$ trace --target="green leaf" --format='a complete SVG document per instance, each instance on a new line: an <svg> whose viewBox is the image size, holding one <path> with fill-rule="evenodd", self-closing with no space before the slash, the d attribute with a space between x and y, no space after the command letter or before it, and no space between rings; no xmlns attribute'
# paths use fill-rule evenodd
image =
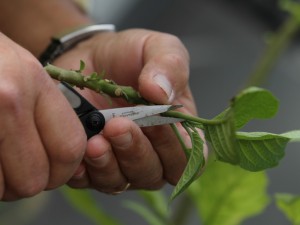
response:
<svg viewBox="0 0 300 225"><path fill-rule="evenodd" d="M281 193L275 195L277 208L278 207L281 210L292 223L294 225L300 225L300 196L289 194Z"/></svg>
<svg viewBox="0 0 300 225"><path fill-rule="evenodd" d="M261 88L254 87L250 87L243 91L233 99L231 104L231 108L234 112L234 118L236 129L240 129L241 128L252 119L267 119L273 117L277 113L279 104L278 100L273 96L271 92Z"/></svg>
<svg viewBox="0 0 300 225"><path fill-rule="evenodd" d="M237 164L239 161L239 156L237 151L236 150L235 129L231 111L227 111L226 118L224 113L224 115L221 123L212 124L206 125L204 127L205 132L205 136L208 141L210 141L218 160L225 162L227 162L233 164Z"/></svg>
<svg viewBox="0 0 300 225"><path fill-rule="evenodd" d="M156 225L163 225L167 224L168 218L169 216L167 208L168 203L166 198L162 191L138 191L139 194L143 199L148 207L147 208L144 204L138 203L131 201L127 201L124 203L127 208L129 208L134 211L145 219L149 224Z"/></svg>
<svg viewBox="0 0 300 225"><path fill-rule="evenodd" d="M174 200L177 196L183 192L196 178L200 171L203 167L205 163L205 161L203 153L203 141L196 130L192 132L189 132L192 143L192 149L190 157L188 160L188 163L179 181L175 187L170 197L170 201Z"/></svg>
<svg viewBox="0 0 300 225"><path fill-rule="evenodd" d="M183 151L184 151L186 158L190 158L191 150L191 149L187 147L183 138L176 125L177 124L172 124L170 125L173 131L177 137L178 141L179 141Z"/></svg>
<svg viewBox="0 0 300 225"><path fill-rule="evenodd" d="M295 141L300 140L300 131L291 131L291 132L280 134L282 135L263 132L251 132L253 133L239 132L237 134L237 139L239 156L240 160L239 165L243 168L250 171L258 171L277 166L280 160L284 157L285 153L285 147L289 141Z"/></svg>
<svg viewBox="0 0 300 225"><path fill-rule="evenodd" d="M143 205L143 204L131 201L125 201L123 204L128 208L132 210L138 214L151 225L166 225L166 222L159 217L151 210Z"/></svg>
<svg viewBox="0 0 300 225"><path fill-rule="evenodd" d="M143 199L146 203L154 212L156 214L160 217L163 218L167 218L168 216L168 211L167 207L168 203L166 198L163 192L161 191L138 191L139 194Z"/></svg>
<svg viewBox="0 0 300 225"><path fill-rule="evenodd" d="M252 119L257 118L263 119L264 118L269 118L275 115L278 109L278 102L276 98L268 91L261 88L251 87L244 90L233 99L230 107L210 121L210 123L204 124L206 139L211 142L213 148L216 154L218 160L229 163L234 164L240 164L241 162L239 151L237 144L235 130L241 128L248 122Z"/></svg>
<svg viewBox="0 0 300 225"><path fill-rule="evenodd" d="M82 72L85 68L85 62L82 60L80 60L80 68L78 72Z"/></svg>
<svg viewBox="0 0 300 225"><path fill-rule="evenodd" d="M281 134L282 138L283 137L289 138L290 142L299 142L300 140L300 130L295 130L291 131Z"/></svg>
<svg viewBox="0 0 300 225"><path fill-rule="evenodd" d="M300 23L300 6L299 2L288 0L280 0L279 3L279 4L281 8L282 9L288 12Z"/></svg>
<svg viewBox="0 0 300 225"><path fill-rule="evenodd" d="M267 193L267 175L263 172L254 173L246 171L238 167L230 165L217 161L211 160L208 164L206 171L200 178L192 184L188 190L188 194L196 205L199 216L202 219L203 225L237 225L246 219L254 216L262 212L268 204L269 200Z"/></svg>
<svg viewBox="0 0 300 225"><path fill-rule="evenodd" d="M61 189L64 196L70 203L73 207L92 221L96 224L101 225L105 224L106 225L121 225L121 223L110 216L105 212L104 211L91 195L90 191L86 190L78 189L72 189L66 186L65 186Z"/></svg>
<svg viewBox="0 0 300 225"><path fill-rule="evenodd" d="M268 91L261 88L254 87L250 87L239 94L232 100L231 107L227 109L212 120L204 124L206 139L210 141L218 160L240 166L245 169L251 171L258 171L277 166L279 162L284 156L284 151L286 146L289 141L300 141L300 131L294 131L279 135L270 133L258 132L247 133L245 132L236 132L235 129L239 129L252 119L264 119L269 118L275 115L278 109L278 100Z"/></svg>

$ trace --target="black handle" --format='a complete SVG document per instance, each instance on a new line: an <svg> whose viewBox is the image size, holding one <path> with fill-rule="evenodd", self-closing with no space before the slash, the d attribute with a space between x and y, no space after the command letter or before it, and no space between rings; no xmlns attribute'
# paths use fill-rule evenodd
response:
<svg viewBox="0 0 300 225"><path fill-rule="evenodd" d="M86 133L88 139L97 134L104 128L105 123L105 119L103 115L90 103L74 89L68 84L64 82L60 82L68 89L65 89L69 91L63 91L64 94L72 106L81 121Z"/></svg>
<svg viewBox="0 0 300 225"><path fill-rule="evenodd" d="M83 125L88 139L95 135L99 133L103 130L105 123L105 119L103 115L98 110L94 110L90 112L79 117Z"/></svg>

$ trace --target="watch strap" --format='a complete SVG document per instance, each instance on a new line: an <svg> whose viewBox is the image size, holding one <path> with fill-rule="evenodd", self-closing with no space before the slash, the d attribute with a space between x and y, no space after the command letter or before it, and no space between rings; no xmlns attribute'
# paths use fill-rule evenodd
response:
<svg viewBox="0 0 300 225"><path fill-rule="evenodd" d="M73 47L78 43L90 37L99 32L110 31L115 31L115 26L112 24L100 24L96 25L93 25L82 27L66 34L63 34L56 37L53 37L50 44L46 49L41 55L38 60L42 63L41 64L45 66L48 63L50 63L56 58L65 52Z"/></svg>

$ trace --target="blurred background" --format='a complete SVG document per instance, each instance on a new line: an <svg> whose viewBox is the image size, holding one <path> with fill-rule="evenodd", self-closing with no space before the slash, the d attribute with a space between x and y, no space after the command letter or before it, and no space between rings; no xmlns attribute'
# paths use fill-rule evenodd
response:
<svg viewBox="0 0 300 225"><path fill-rule="evenodd" d="M99 23L114 23L119 30L136 27L152 29L170 33L179 37L189 50L191 57L191 66L190 83L197 105L200 116L206 118L211 118L227 107L229 101L246 82L247 76L251 73L265 46L265 37L277 28L284 20L286 15L277 8L277 0L152 0L94 0L90 9L91 16ZM271 77L265 87L271 90L279 99L281 103L278 115L270 121L252 123L246 128L254 131L261 129L268 132L281 133L291 129L300 129L300 106L299 102L300 68L300 54L299 43L296 39L279 59L278 63L271 73ZM92 225L92 223L71 208L59 191L50 191L33 198L16 203L7 203L5 208L1 208L0 225L8 225L28 224L35 225L63 225L67 224L78 225ZM270 179L269 190L271 194L278 192L300 193L300 185L299 174L300 144L289 144L286 150L286 156L278 167L267 171ZM146 225L146 222L121 205L124 199L137 199L135 192L129 192L118 196L109 196L99 193L94 193L97 201L101 202L105 209L128 224ZM269 206L263 214L257 217L247 220L243 225L288 224L283 215L273 205ZM190 225L197 225L199 221L191 219ZM169 192L170 186L164 189Z"/></svg>

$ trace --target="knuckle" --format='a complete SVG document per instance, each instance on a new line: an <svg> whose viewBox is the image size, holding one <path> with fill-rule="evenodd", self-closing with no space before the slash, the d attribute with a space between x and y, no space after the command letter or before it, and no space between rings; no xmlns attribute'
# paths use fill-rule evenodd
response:
<svg viewBox="0 0 300 225"><path fill-rule="evenodd" d="M31 56L33 55L27 54L22 59L24 64L26 65L25 68L27 68L29 71L26 73L30 74L31 78L31 80L42 79L46 78L48 76L45 76L46 73L43 68L34 57Z"/></svg>
<svg viewBox="0 0 300 225"><path fill-rule="evenodd" d="M131 173L126 174L126 176L130 182L131 183L136 187L138 188L153 189L158 189L163 186L164 182L163 173L162 169L158 169L157 165L153 165L151 166L142 168L138 167L132 169Z"/></svg>
<svg viewBox="0 0 300 225"><path fill-rule="evenodd" d="M153 177L152 175L147 175L149 176L144 176L143 178L137 179L132 179L130 180L132 184L135 188L142 189L152 190L156 190L160 189L164 186L165 182L162 178L161 176L157 176Z"/></svg>
<svg viewBox="0 0 300 225"><path fill-rule="evenodd" d="M56 157L57 160L62 163L71 164L75 163L81 160L84 154L86 147L86 137L80 133L73 138L68 140L69 141L64 142L60 149L57 153L58 154Z"/></svg>
<svg viewBox="0 0 300 225"><path fill-rule="evenodd" d="M17 85L10 82L6 82L2 84L4 85L0 85L0 109L3 110L9 111L12 114L17 114L21 108L22 98L22 94L20 90L21 89L15 86Z"/></svg>
<svg viewBox="0 0 300 225"><path fill-rule="evenodd" d="M183 43L180 39L180 38L176 36L171 34L167 34L169 38L169 41L175 45L179 46L177 47L180 47L175 49L180 49L181 55L182 53L184 57L189 60L190 58L189 52Z"/></svg>
<svg viewBox="0 0 300 225"><path fill-rule="evenodd" d="M175 66L178 70L179 68L179 72L184 72L183 74L187 74L185 72L188 71L188 64L185 59L181 55L174 52L175 53L168 53L162 56L163 57L162 60L166 65L169 65L173 67Z"/></svg>
<svg viewBox="0 0 300 225"><path fill-rule="evenodd" d="M147 183L146 183L147 185L143 188L147 188L149 190L157 190L163 187L165 183L160 175L159 177L155 177L151 179L149 179Z"/></svg>
<svg viewBox="0 0 300 225"><path fill-rule="evenodd" d="M21 185L18 185L17 189L16 187L14 193L21 198L25 198L34 196L45 190L47 183L46 179L40 178L34 178L36 179L32 179L28 180Z"/></svg>

